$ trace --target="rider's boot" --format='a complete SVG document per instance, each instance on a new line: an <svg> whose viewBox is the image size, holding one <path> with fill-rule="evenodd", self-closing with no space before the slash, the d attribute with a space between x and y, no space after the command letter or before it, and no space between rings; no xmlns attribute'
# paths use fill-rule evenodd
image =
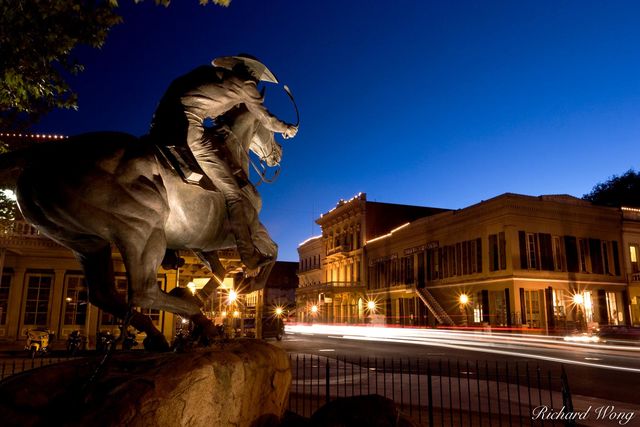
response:
<svg viewBox="0 0 640 427"><path fill-rule="evenodd" d="M274 257L270 255L264 254L256 248L253 242L250 225L247 219L245 203L240 199L228 201L229 218L231 225L232 231L236 239L237 247L242 261L247 268L254 270L273 261Z"/></svg>

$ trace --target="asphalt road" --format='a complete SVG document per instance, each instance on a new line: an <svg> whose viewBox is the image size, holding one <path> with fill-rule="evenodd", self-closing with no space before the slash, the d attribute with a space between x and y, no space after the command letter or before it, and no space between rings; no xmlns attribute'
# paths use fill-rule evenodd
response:
<svg viewBox="0 0 640 427"><path fill-rule="evenodd" d="M613 345L609 343L586 343L566 342L556 337L530 337L462 332L411 330L376 331L355 329L333 329L322 331L306 328L289 328L283 341L277 344L291 354L308 354L334 358L346 358L352 361L365 358L410 359L431 360L435 367L439 361L451 360L465 365L468 360L473 367L477 360L481 366L487 364L490 369L497 364L501 367L508 364L513 371L516 361L521 369L528 364L532 368L539 366L543 372L551 371L553 377L559 377L563 365L567 374L572 394L597 398L606 401L627 403L640 409L640 347Z"/></svg>

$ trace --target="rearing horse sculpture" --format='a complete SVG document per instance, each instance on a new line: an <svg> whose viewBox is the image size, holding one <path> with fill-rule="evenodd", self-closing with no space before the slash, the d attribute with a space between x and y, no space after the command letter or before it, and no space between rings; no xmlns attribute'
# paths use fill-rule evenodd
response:
<svg viewBox="0 0 640 427"><path fill-rule="evenodd" d="M235 247L235 241L230 231L225 201L222 194L185 183L162 158L152 141L121 133L96 133L76 136L62 143L34 147L21 154L14 152L11 160L20 167L16 188L16 196L23 216L43 233L73 251L83 268L90 302L100 308L122 319L129 317L132 326L146 334L145 349L161 351L169 348L166 339L147 317L130 307L151 308L168 311L190 319L208 335L215 335L214 324L204 316L195 300L165 293L157 286L157 272L167 248L193 250L211 269L219 264L216 251ZM281 148L274 138L244 107L239 107L232 120L231 130L243 144L238 153L243 169L248 172L249 148L273 166L280 162ZM124 262L128 279L128 304L115 290L111 243L119 249ZM259 244L277 251L266 230L260 223ZM246 194L252 201L256 217L260 208L260 197L251 185ZM272 265L263 266L257 281L257 287L263 286Z"/></svg>

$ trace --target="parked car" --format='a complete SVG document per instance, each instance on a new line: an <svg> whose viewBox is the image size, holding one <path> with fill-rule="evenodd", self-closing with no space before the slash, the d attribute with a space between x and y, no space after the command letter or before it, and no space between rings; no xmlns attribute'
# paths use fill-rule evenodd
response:
<svg viewBox="0 0 640 427"><path fill-rule="evenodd" d="M284 337L284 322L280 317L268 316L262 318L262 339L275 338L279 341ZM244 332L245 336L255 337L255 318L248 318L243 321Z"/></svg>

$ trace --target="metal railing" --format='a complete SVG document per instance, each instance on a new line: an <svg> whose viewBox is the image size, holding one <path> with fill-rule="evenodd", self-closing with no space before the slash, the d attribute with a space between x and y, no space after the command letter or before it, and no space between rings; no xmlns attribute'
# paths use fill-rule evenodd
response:
<svg viewBox="0 0 640 427"><path fill-rule="evenodd" d="M395 358L388 359L372 358L330 358L305 354L290 355L293 379L287 409L304 416L309 416L323 405L338 398L363 395L377 394L393 400L400 411L422 426L510 426L541 425L541 420L532 421L532 414L535 408L545 406L553 411L572 410L572 401L567 377L563 367L560 375L525 362L501 362ZM71 360L67 357L44 357L32 359L26 357L0 360L0 380L36 368ZM573 420L547 420L546 425L572 425Z"/></svg>
<svg viewBox="0 0 640 427"><path fill-rule="evenodd" d="M68 357L50 357L38 357L34 358L24 357L18 357L4 360L0 359L0 382L10 376L18 374L25 371L66 361L71 359Z"/></svg>
<svg viewBox="0 0 640 427"><path fill-rule="evenodd" d="M509 426L540 425L540 421L532 421L533 408L544 406L557 411L571 407L571 397L565 372L559 376L543 370L537 365L519 362L509 363L497 362L395 358L389 359L367 358L330 358L305 354L290 355L293 379L289 402L289 410L307 417L328 402L338 398L362 395L377 394L393 400L400 411L421 426ZM562 421L549 420L546 425L563 425Z"/></svg>
<svg viewBox="0 0 640 427"><path fill-rule="evenodd" d="M425 288L416 288L417 294L429 310L434 316L440 324L443 324L449 326L454 326L455 324L451 318L447 313L440 305L433 295Z"/></svg>

